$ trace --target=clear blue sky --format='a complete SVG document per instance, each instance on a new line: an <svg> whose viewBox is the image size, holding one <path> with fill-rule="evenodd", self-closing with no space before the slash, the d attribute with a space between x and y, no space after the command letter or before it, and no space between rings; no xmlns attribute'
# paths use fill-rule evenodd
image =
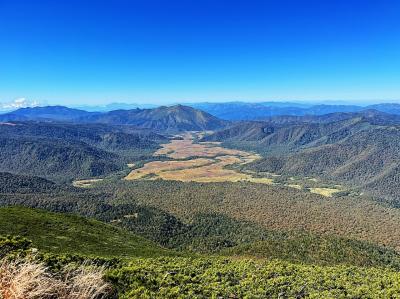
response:
<svg viewBox="0 0 400 299"><path fill-rule="evenodd" d="M389 101L400 100L400 0L363 1L340 0L322 1L287 1L283 0L267 1L170 0L160 1L147 0L137 1L74 1L39 1L0 0L0 102L22 97L62 104L99 104L116 101L166 103L182 101L265 100L347 100L358 101L372 99Z"/></svg>

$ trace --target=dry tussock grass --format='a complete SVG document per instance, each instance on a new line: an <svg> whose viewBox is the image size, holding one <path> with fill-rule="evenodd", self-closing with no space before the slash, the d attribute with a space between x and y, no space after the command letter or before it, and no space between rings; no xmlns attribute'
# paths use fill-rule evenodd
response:
<svg viewBox="0 0 400 299"><path fill-rule="evenodd" d="M72 299L79 299L102 298L106 295L110 293L111 289L111 285L107 283L103 280L105 269L104 267L94 266L89 263L85 263L76 268L70 268L67 272L64 279L64 284L68 286L62 290L65 290L61 294L60 298L65 299L69 298Z"/></svg>
<svg viewBox="0 0 400 299"><path fill-rule="evenodd" d="M49 272L47 268L41 263L24 259L13 261L3 260L0 265L0 299L51 299L55 298L62 299L96 299L103 298L111 292L111 286L103 280L105 268L96 266L85 263L76 268L69 268L61 275L57 277Z"/></svg>
<svg viewBox="0 0 400 299"><path fill-rule="evenodd" d="M0 298L5 299L22 299L51 298L55 298L58 290L61 287L62 283L56 280L49 275L46 268L43 264L23 261L7 261L5 260L1 262L0 269Z"/></svg>

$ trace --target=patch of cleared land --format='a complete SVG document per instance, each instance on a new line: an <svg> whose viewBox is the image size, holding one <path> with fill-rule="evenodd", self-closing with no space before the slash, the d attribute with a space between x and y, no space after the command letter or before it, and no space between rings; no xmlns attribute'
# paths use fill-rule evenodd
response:
<svg viewBox="0 0 400 299"><path fill-rule="evenodd" d="M302 186L297 184L288 184L284 185L286 186L300 190L302 189Z"/></svg>
<svg viewBox="0 0 400 299"><path fill-rule="evenodd" d="M275 184L273 179L269 178L257 177L250 177L245 180L255 183L268 184L268 185L273 184Z"/></svg>
<svg viewBox="0 0 400 299"><path fill-rule="evenodd" d="M94 183L102 181L104 179L87 179L85 180L79 180L73 181L72 185L75 187L83 188L87 188L92 186Z"/></svg>
<svg viewBox="0 0 400 299"><path fill-rule="evenodd" d="M332 197L333 194L339 192L343 190L332 188L310 188L310 192L313 193L314 193L329 197Z"/></svg>

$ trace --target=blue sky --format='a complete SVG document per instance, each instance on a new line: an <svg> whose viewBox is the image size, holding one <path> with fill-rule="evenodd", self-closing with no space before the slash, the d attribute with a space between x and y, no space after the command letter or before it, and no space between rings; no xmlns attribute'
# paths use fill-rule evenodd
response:
<svg viewBox="0 0 400 299"><path fill-rule="evenodd" d="M277 1L209 1L205 0L165 1L146 0L138 1L74 1L39 1L0 0L0 103L22 97L56 104L103 104L111 102L167 103L180 102L240 100L252 101L275 100L322 101L327 100L348 100L354 102L373 100L400 102L400 1L340 1Z"/></svg>

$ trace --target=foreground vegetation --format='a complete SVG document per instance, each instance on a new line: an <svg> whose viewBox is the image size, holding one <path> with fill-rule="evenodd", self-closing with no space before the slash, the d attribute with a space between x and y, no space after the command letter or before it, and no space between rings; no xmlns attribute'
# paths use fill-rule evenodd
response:
<svg viewBox="0 0 400 299"><path fill-rule="evenodd" d="M135 259L127 266L109 272L108 278L118 290L122 298L398 298L400 293L400 273L394 271L376 268L361 268L345 266L325 267L294 264L278 261L257 262L250 260L238 260L203 258L192 259L188 258L162 258L158 259Z"/></svg>
<svg viewBox="0 0 400 299"><path fill-rule="evenodd" d="M277 260L255 260L240 258L204 257L179 257L135 258L110 262L92 257L69 257L36 253L35 257L29 254L32 252L31 244L28 240L21 238L0 238L0 293L5 299L14 298L75 298L79 299L114 298L400 298L400 273L390 268L359 267L342 265L330 266L320 266L286 262ZM10 296L10 290L19 292L17 297ZM29 296L37 293L36 297Z"/></svg>

